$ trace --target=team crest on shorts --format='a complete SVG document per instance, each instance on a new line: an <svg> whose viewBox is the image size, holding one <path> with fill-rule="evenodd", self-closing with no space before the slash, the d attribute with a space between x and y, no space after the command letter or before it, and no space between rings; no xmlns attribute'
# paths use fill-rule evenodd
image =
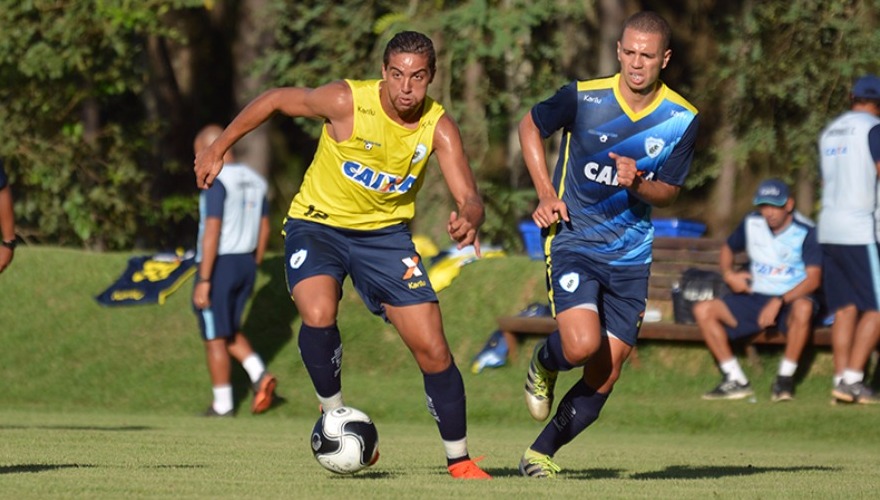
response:
<svg viewBox="0 0 880 500"><path fill-rule="evenodd" d="M560 278L559 283L563 290L569 292L573 292L578 288L579 284L579 277L577 273L572 272L564 275Z"/></svg>
<svg viewBox="0 0 880 500"><path fill-rule="evenodd" d="M292 269L299 269L303 264L307 258L309 252L305 249L301 249L296 252L292 254L289 260L289 264Z"/></svg>

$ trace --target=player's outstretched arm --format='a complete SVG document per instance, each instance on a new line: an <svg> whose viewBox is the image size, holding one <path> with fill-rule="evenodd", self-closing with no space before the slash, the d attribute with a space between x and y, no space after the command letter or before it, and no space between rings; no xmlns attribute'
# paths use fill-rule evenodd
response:
<svg viewBox="0 0 880 500"><path fill-rule="evenodd" d="M197 187L204 189L210 187L223 165L223 156L239 139L278 112L293 117L307 117L322 118L329 121L332 127L334 122L351 118L352 110L350 89L344 81L330 83L315 89L300 87L288 87L271 89L260 95L243 108L217 139L207 148L196 155L194 165Z"/></svg>
<svg viewBox="0 0 880 500"><path fill-rule="evenodd" d="M476 255L480 256L478 232L485 218L483 203L477 188L475 179L463 149L460 133L457 125L449 116L444 114L439 121L434 133L434 148L442 172L448 187L456 203L458 211L451 213L446 227L451 238L458 242L458 249L474 244Z"/></svg>

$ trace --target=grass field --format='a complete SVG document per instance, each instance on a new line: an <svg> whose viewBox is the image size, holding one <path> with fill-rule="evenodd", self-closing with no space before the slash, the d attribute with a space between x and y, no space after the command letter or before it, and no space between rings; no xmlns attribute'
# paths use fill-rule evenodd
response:
<svg viewBox="0 0 880 500"><path fill-rule="evenodd" d="M249 416L243 371L235 371L241 411L235 420L207 420L194 416L209 403L210 390L194 319L188 307L189 284L162 305L106 309L92 299L121 273L130 254L98 254L50 248L20 247L13 266L0 277L0 358L4 386L0 394L0 498L240 497L321 498L344 495L354 498L575 498L874 498L880 483L880 408L829 405L830 354L826 351L815 352L793 403L771 404L767 398L779 350L763 351L759 366L745 366L759 395L754 402L703 402L698 396L718 382L718 374L708 354L698 346L646 344L639 348L638 363L629 363L600 420L556 457L563 470L557 482L540 482L517 476L517 459L543 426L529 419L521 399L525 355L503 367L472 375L467 365L495 327L494 317L515 312L543 294L541 264L521 257L489 259L468 265L441 297L448 335L468 388L471 452L486 457L481 464L497 478L490 482L456 482L447 477L436 427L425 409L421 380L408 352L390 328L366 313L355 293L347 287L340 322L346 349L343 376L348 402L370 413L379 428L381 459L374 468L347 478L325 472L311 457L307 438L317 416L316 402L296 349L297 313L285 295L279 256L264 264L245 328L280 379L279 392L287 401L263 416ZM559 387L568 387L576 375L563 373ZM530 352L531 339L520 352Z"/></svg>

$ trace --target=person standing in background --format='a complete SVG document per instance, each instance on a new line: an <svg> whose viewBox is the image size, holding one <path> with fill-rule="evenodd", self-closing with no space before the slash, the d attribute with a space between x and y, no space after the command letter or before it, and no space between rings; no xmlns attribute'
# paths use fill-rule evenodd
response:
<svg viewBox="0 0 880 500"><path fill-rule="evenodd" d="M878 178L880 168L880 77L866 74L855 81L850 94L850 110L833 119L819 135L819 151L822 181L821 208L818 219L818 240L823 250L823 283L828 309L835 314L832 329L832 348L835 371L832 393L833 398L839 402L869 404L880 402L870 387L864 385L864 369L880 335L880 253L875 219L878 209Z"/></svg>
<svg viewBox="0 0 880 500"><path fill-rule="evenodd" d="M276 377L268 372L262 359L254 350L241 329L244 309L253 291L258 266L262 261L268 240L269 230L266 181L252 169L242 164L235 163L231 151L222 156L225 167L212 187L201 192L199 200L200 220L196 262L197 272L192 299L205 347L214 400L203 415L213 417L234 416L234 406L231 382L231 357L239 361L251 380L254 392L251 408L253 414L263 413L270 408L275 398ZM219 125L208 125L199 132L194 142L194 149L196 156L211 144L224 131Z"/></svg>

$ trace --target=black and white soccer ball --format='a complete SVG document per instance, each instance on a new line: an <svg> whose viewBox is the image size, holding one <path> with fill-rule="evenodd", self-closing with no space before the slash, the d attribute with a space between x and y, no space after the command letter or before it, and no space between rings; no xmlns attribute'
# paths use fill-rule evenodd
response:
<svg viewBox="0 0 880 500"><path fill-rule="evenodd" d="M325 468L335 473L342 474L349 474L357 472L375 463L378 459L378 435L376 427L368 415L357 409L350 407L341 407L327 413L323 413L314 426L311 437L311 447L316 460Z"/></svg>

